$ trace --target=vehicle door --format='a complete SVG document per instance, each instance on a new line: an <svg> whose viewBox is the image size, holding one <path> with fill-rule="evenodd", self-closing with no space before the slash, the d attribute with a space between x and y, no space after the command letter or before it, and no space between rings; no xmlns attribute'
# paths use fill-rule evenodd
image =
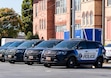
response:
<svg viewBox="0 0 111 78"><path fill-rule="evenodd" d="M93 62L93 59L94 61L97 57L98 53L98 50L100 49L96 48L96 44L94 42L86 41L83 45L83 42L79 44L79 46L81 48L78 48L78 53L79 57L78 57L80 61L85 62ZM84 46L86 47L82 48L80 46Z"/></svg>

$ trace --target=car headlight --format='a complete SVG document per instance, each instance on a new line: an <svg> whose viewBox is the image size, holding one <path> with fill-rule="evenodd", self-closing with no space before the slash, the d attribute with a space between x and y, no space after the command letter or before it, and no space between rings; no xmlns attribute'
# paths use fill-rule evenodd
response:
<svg viewBox="0 0 111 78"><path fill-rule="evenodd" d="M15 53L16 51L16 49L12 49L6 52L10 52Z"/></svg>
<svg viewBox="0 0 111 78"><path fill-rule="evenodd" d="M59 51L58 50L57 55L66 55L68 53L65 51Z"/></svg>
<svg viewBox="0 0 111 78"><path fill-rule="evenodd" d="M0 53L3 53L7 50L3 49L1 51L0 49Z"/></svg>

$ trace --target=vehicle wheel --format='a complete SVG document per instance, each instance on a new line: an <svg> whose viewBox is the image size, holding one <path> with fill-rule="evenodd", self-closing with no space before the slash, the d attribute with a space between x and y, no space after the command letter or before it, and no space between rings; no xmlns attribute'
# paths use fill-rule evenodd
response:
<svg viewBox="0 0 111 78"><path fill-rule="evenodd" d="M95 64L95 67L98 68L102 68L103 64L103 59L102 58L98 58Z"/></svg>
<svg viewBox="0 0 111 78"><path fill-rule="evenodd" d="M105 63L108 63L109 60L107 59L105 59Z"/></svg>
<svg viewBox="0 0 111 78"><path fill-rule="evenodd" d="M45 63L44 65L45 67L49 67L50 69L51 65L52 64Z"/></svg>
<svg viewBox="0 0 111 78"><path fill-rule="evenodd" d="M23 62L26 64L27 64L27 61Z"/></svg>
<svg viewBox="0 0 111 78"><path fill-rule="evenodd" d="M14 64L16 62L14 61L9 61L9 63Z"/></svg>
<svg viewBox="0 0 111 78"><path fill-rule="evenodd" d="M1 62L5 62L5 59L2 59Z"/></svg>
<svg viewBox="0 0 111 78"><path fill-rule="evenodd" d="M66 67L69 68L74 68L76 65L76 59L74 57L70 57L67 62L67 63Z"/></svg>
<svg viewBox="0 0 111 78"><path fill-rule="evenodd" d="M32 62L27 62L28 66L29 65L35 64Z"/></svg>

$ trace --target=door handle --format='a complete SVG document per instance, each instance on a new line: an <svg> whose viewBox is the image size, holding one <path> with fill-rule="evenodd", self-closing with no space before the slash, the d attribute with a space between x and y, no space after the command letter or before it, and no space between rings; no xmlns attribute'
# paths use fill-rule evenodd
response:
<svg viewBox="0 0 111 78"><path fill-rule="evenodd" d="M89 51L84 51L87 52Z"/></svg>

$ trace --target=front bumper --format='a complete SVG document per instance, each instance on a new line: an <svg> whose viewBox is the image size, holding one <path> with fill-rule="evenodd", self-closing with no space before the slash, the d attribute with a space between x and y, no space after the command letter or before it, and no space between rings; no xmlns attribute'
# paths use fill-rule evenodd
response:
<svg viewBox="0 0 111 78"><path fill-rule="evenodd" d="M111 60L111 56L105 56L105 59L110 60Z"/></svg>
<svg viewBox="0 0 111 78"><path fill-rule="evenodd" d="M9 61L14 61L19 62L23 62L23 54L20 54L19 53L11 55L9 53L6 57L8 62Z"/></svg>
<svg viewBox="0 0 111 78"><path fill-rule="evenodd" d="M61 55L57 55L55 56L45 56L41 58L41 62L45 64L45 63L53 65L63 65L61 66L66 65L68 58L65 56Z"/></svg>
<svg viewBox="0 0 111 78"><path fill-rule="evenodd" d="M8 61L13 61L11 60L15 61L16 60L16 56L14 55L6 55L5 59Z"/></svg>
<svg viewBox="0 0 111 78"><path fill-rule="evenodd" d="M5 59L5 55L4 54L0 54L0 60L1 60Z"/></svg>
<svg viewBox="0 0 111 78"><path fill-rule="evenodd" d="M24 61L27 62L40 62L41 55L28 55L26 56L25 54L24 59Z"/></svg>

